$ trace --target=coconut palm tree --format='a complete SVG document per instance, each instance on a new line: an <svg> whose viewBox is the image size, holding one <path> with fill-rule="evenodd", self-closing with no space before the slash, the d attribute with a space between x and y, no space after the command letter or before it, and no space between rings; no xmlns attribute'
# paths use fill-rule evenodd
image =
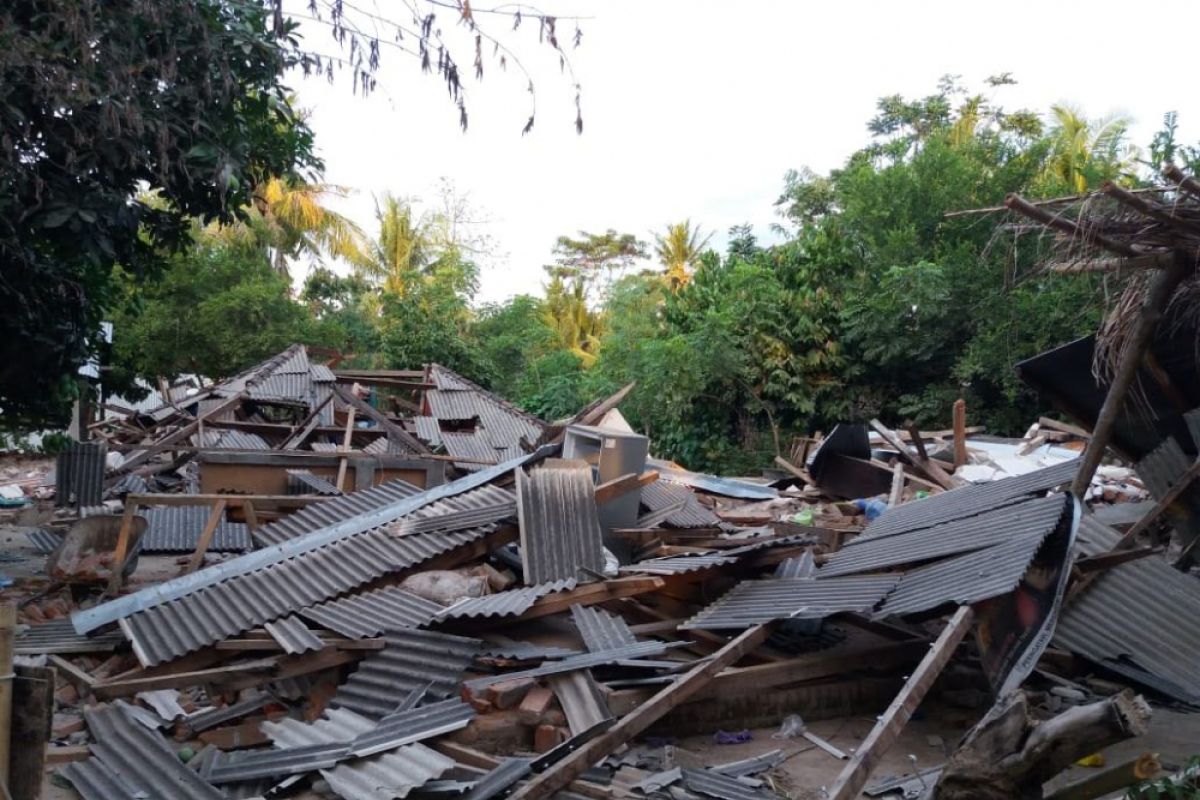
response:
<svg viewBox="0 0 1200 800"><path fill-rule="evenodd" d="M689 219L682 222L668 225L665 234L655 234L655 253L665 268L665 275L668 287L673 291L679 291L690 279L690 269L696 265L700 256L712 235L711 233L702 237L700 227L693 228Z"/></svg>
<svg viewBox="0 0 1200 800"><path fill-rule="evenodd" d="M234 224L207 228L206 233L232 243L268 249L275 270L287 278L289 261L308 254L320 261L323 257L340 258L357 264L364 257L366 237L360 228L348 218L329 209L325 204L331 198L346 197L349 192L345 188L328 184L307 183L276 177L265 180L255 187L251 204L245 208L244 219Z"/></svg>
<svg viewBox="0 0 1200 800"><path fill-rule="evenodd" d="M1050 131L1053 147L1046 165L1046 176L1072 192L1083 193L1098 186L1106 180L1121 180L1131 178L1136 150L1125 141L1129 121L1122 117L1113 117L1089 122L1077 109L1056 104L1051 110L1056 124Z"/></svg>
<svg viewBox="0 0 1200 800"><path fill-rule="evenodd" d="M376 207L376 214L380 229L378 237L371 245L369 256L363 264L363 272L378 281L384 291L398 295L404 293L406 287L427 266L433 255L429 229L425 219L416 215L409 201L386 193Z"/></svg>

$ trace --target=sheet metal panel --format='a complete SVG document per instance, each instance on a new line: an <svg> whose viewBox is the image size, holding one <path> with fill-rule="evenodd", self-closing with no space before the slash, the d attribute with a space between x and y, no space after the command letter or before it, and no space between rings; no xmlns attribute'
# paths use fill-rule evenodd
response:
<svg viewBox="0 0 1200 800"><path fill-rule="evenodd" d="M336 382L336 375L328 366L321 364L311 364L310 369L311 380L315 383L332 383Z"/></svg>
<svg viewBox="0 0 1200 800"><path fill-rule="evenodd" d="M568 657L556 662L548 662L536 668L515 672L484 676L467 681L468 685L474 688L483 687L499 682L527 677L533 678L562 673L652 656L659 655L676 646L681 646L687 643L667 643L652 641L646 641L603 652L591 653Z"/></svg>
<svg viewBox="0 0 1200 800"><path fill-rule="evenodd" d="M301 611L301 616L326 628L353 639L375 636L389 630L420 627L433 620L436 615L443 610L442 606L396 587L388 587L382 589L355 595L320 604Z"/></svg>
<svg viewBox="0 0 1200 800"><path fill-rule="evenodd" d="M137 800L140 789L129 784L97 758L91 756L85 760L69 763L58 769L57 773L68 781L84 800Z"/></svg>
<svg viewBox="0 0 1200 800"><path fill-rule="evenodd" d="M271 371L275 374L309 374L312 367L306 349L303 345L289 347L284 353L282 361Z"/></svg>
<svg viewBox="0 0 1200 800"><path fill-rule="evenodd" d="M573 736L579 736L613 720L614 716L598 684L589 670L578 670L570 672L547 676L547 681L560 703L567 719L569 728Z"/></svg>
<svg viewBox="0 0 1200 800"><path fill-rule="evenodd" d="M1044 537L1055 528L1064 514L1070 512L1070 498L1062 493L1046 497L1033 499L925 528L883 536L845 547L831 555L827 562L818 572L818 579L885 569L978 550L1028 535L1040 534ZM916 501L915 506L928 501Z"/></svg>
<svg viewBox="0 0 1200 800"><path fill-rule="evenodd" d="M375 728L356 737L351 746L352 754L359 757L368 756L403 745L417 742L465 727L475 715L474 709L459 697L440 702L400 711L383 717Z"/></svg>
<svg viewBox="0 0 1200 800"><path fill-rule="evenodd" d="M437 447L441 445L441 433L437 418L429 416L416 416L411 419L415 425L417 437L432 447Z"/></svg>
<svg viewBox="0 0 1200 800"><path fill-rule="evenodd" d="M331 703L334 707L345 708L365 716L378 718L389 714L414 690L424 688L427 697L445 698L458 693L462 675L480 650L481 640L416 629L403 629L385 633L386 645L383 649L363 659L356 670L338 690Z"/></svg>
<svg viewBox="0 0 1200 800"><path fill-rule="evenodd" d="M210 781L217 784L237 783L268 778L279 778L291 775L298 775L330 767L349 757L349 742L330 742L279 749L224 752L214 758L211 765L205 771L205 777Z"/></svg>
<svg viewBox="0 0 1200 800"><path fill-rule="evenodd" d="M1195 623L1200 617L1200 580L1173 568L1159 557L1151 556L1107 569L1082 593L1064 607L1055 632L1055 645L1098 663L1121 661L1133 665L1177 687L1173 695L1187 702L1200 703L1200 627ZM1082 555L1093 555L1110 551L1121 535L1086 514L1081 521L1077 541Z"/></svg>
<svg viewBox="0 0 1200 800"><path fill-rule="evenodd" d="M649 559L632 564L620 567L619 571L624 574L634 574L638 573L668 575L683 574L734 564L739 560L737 556L725 555L721 551L707 554L694 556L671 556L654 559Z"/></svg>
<svg viewBox="0 0 1200 800"><path fill-rule="evenodd" d="M63 618L49 621L33 626L25 626L18 631L13 641L13 653L22 655L104 652L110 652L123 643L124 639L119 629L95 635L83 635L76 633L69 619Z"/></svg>
<svg viewBox="0 0 1200 800"><path fill-rule="evenodd" d="M102 500L106 467L107 445L103 442L72 442L56 456L55 477L55 506L60 507L82 507L98 505Z"/></svg>
<svg viewBox="0 0 1200 800"><path fill-rule="evenodd" d="M308 470L294 469L288 469L287 474L288 493L295 495L306 495L311 494L327 496L337 496L343 494L335 485L325 478L317 475Z"/></svg>
<svg viewBox="0 0 1200 800"><path fill-rule="evenodd" d="M748 500L764 500L773 499L779 496L778 491L771 487L747 481L682 470L665 461L654 459L647 459L647 466L660 472L660 480L684 485L712 494Z"/></svg>
<svg viewBox="0 0 1200 800"><path fill-rule="evenodd" d="M267 632L283 649L287 654L297 654L322 649L324 645L321 639L314 633L295 615L291 615L272 622L265 623L264 627Z"/></svg>
<svg viewBox="0 0 1200 800"><path fill-rule="evenodd" d="M520 548L526 583L537 584L578 577L582 567L599 574L604 568L602 538L591 471L586 462L549 459L543 465L527 474L522 470L517 471L518 516L520 524Z"/></svg>
<svg viewBox="0 0 1200 800"><path fill-rule="evenodd" d="M438 364L431 364L429 370L430 380L439 390L456 391L465 391L479 388L478 386L448 368Z"/></svg>
<svg viewBox="0 0 1200 800"><path fill-rule="evenodd" d="M392 571L401 570L483 537L488 529L475 529L465 532L440 533L406 537L398 539L381 530L360 534L258 571L232 578L174 601L142 611L120 620L121 628L134 645L135 655L147 666L162 663L284 615L334 597Z"/></svg>
<svg viewBox="0 0 1200 800"><path fill-rule="evenodd" d="M480 496L477 503L473 498L471 507L420 516L416 514L390 526L389 530L395 535L400 536L444 530L460 530L498 522L516 516L516 498L506 490L496 487L486 487L489 493L495 496L494 502L488 502Z"/></svg>
<svg viewBox="0 0 1200 800"><path fill-rule="evenodd" d="M164 738L133 719L127 712L125 703L119 702L85 709L84 716L93 739L90 750L114 774L127 785L136 787L148 797L167 798L174 800L221 800L225 795L182 763Z"/></svg>
<svg viewBox="0 0 1200 800"><path fill-rule="evenodd" d="M967 605L1008 593L1017 587L1045 538L1053 529L1016 537L1011 541L906 572L875 616L880 618L892 615L902 615L933 609L946 604Z"/></svg>
<svg viewBox="0 0 1200 800"><path fill-rule="evenodd" d="M249 399L260 402L309 405L313 394L312 380L310 374L306 373L275 373L252 383L247 390Z"/></svg>
<svg viewBox="0 0 1200 800"><path fill-rule="evenodd" d="M440 777L456 766L454 760L422 744L414 743L371 758L361 759L342 763L332 769L320 770L331 790L346 800L393 800L406 797L412 790Z"/></svg>
<svg viewBox="0 0 1200 800"><path fill-rule="evenodd" d="M207 506L150 506L139 510L139 515L147 518L148 526L141 542L141 551L148 553L192 553L195 549L212 510ZM209 546L210 552L243 552L253 547L247 524L232 522L223 517L219 523Z"/></svg>
<svg viewBox="0 0 1200 800"><path fill-rule="evenodd" d="M355 516L378 510L419 494L422 490L413 484L397 479L371 488L343 495L336 499L313 503L298 511L258 529L254 536L259 543L265 545L277 544L306 534Z"/></svg>
<svg viewBox="0 0 1200 800"><path fill-rule="evenodd" d="M847 543L846 548L859 547L875 539L937 525L982 513L1032 495L1039 494L1072 481L1078 469L1080 459L1075 459L1022 475L991 482L962 487L891 508L867 526L861 535Z"/></svg>
<svg viewBox="0 0 1200 800"><path fill-rule="evenodd" d="M664 520L665 526L681 529L719 527L722 521L714 512L702 505L691 490L681 484L664 481L656 481L642 487L640 501L649 512L659 512L677 505L682 502L684 506L679 510L671 512Z"/></svg>
<svg viewBox="0 0 1200 800"><path fill-rule="evenodd" d="M509 757L501 760L500 764L481 777L465 795L463 800L489 800L505 792L512 786L531 772L530 762L527 758Z"/></svg>
<svg viewBox="0 0 1200 800"><path fill-rule="evenodd" d="M872 611L898 583L899 575L875 575L825 579L787 578L744 581L682 625L680 629L728 629L745 628L773 620L791 618L818 619L842 612L866 613Z"/></svg>
<svg viewBox="0 0 1200 800"><path fill-rule="evenodd" d="M306 578L310 587L299 590L308 601L291 605L292 611L344 593L388 570L408 567L486 534L483 528L471 533L400 537L379 536L380 527L442 501L455 501L446 507L457 510L469 506L469 501L461 497L529 461L546 455L547 448L521 458L426 490L383 507L346 519L305 535L172 580L167 581L71 615L76 631L85 633L108 623L146 614L169 603L184 605L206 592L230 591L230 583L244 586L256 576L297 576ZM252 596L278 589L269 577L265 585L256 585ZM332 555L349 557L344 565L335 558L327 565L322 557ZM260 624L281 615L273 612L253 623ZM226 628L218 637L245 629L230 630ZM311 591L319 583L321 591ZM365 562L356 559L371 558Z"/></svg>
<svg viewBox="0 0 1200 800"><path fill-rule="evenodd" d="M623 618L601 609L577 604L571 607L572 618L589 652L602 652L637 643L637 639Z"/></svg>
<svg viewBox="0 0 1200 800"><path fill-rule="evenodd" d="M578 582L573 578L535 586L515 589L478 597L465 598L442 610L437 615L437 619L488 618L499 618L521 614L542 597L554 593L573 590Z"/></svg>
<svg viewBox="0 0 1200 800"><path fill-rule="evenodd" d="M1177 441L1172 437L1168 437L1157 447L1135 465L1135 471L1149 492L1156 498L1162 498L1193 463L1192 459L1188 458Z"/></svg>
<svg viewBox="0 0 1200 800"><path fill-rule="evenodd" d="M31 546L44 556L49 554L62 543L63 535L40 528L33 528L25 532Z"/></svg>
<svg viewBox="0 0 1200 800"><path fill-rule="evenodd" d="M777 800L778 795L750 787L736 778L705 769L683 769L683 782L688 790L721 800Z"/></svg>

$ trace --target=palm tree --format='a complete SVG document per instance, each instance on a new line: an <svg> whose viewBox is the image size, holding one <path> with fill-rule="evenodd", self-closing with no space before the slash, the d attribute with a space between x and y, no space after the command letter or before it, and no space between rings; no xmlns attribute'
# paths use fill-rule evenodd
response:
<svg viewBox="0 0 1200 800"><path fill-rule="evenodd" d="M425 219L416 216L409 201L385 193L381 203L377 203L376 214L380 227L378 239L371 244L369 257L362 263L363 271L378 281L386 293L403 294L406 287L428 264L433 254L429 228Z"/></svg>
<svg viewBox="0 0 1200 800"><path fill-rule="evenodd" d="M572 281L569 286L560 275L554 275L546 288L546 299L543 314L544 321L554 332L561 348L569 351L578 357L585 367L589 367L595 362L603 329L603 320L600 314L588 308L585 285L580 281Z"/></svg>
<svg viewBox="0 0 1200 800"><path fill-rule="evenodd" d="M701 237L700 227L693 228L689 219L682 222L668 225L665 234L655 234L655 253L665 268L665 275L668 287L673 291L679 291L690 279L690 268L695 267L712 234Z"/></svg>
<svg viewBox="0 0 1200 800"><path fill-rule="evenodd" d="M356 264L363 258L366 238L361 229L350 219L327 208L324 201L332 197L347 197L348 189L328 184L306 183L275 177L261 183L255 187L250 205L245 208L245 218L235 224L208 229L209 234L230 242L249 246L266 248L270 253L274 268L283 276L288 277L288 261L306 254L320 259L324 256L345 259Z"/></svg>
<svg viewBox="0 0 1200 800"><path fill-rule="evenodd" d="M1119 179L1130 175L1136 152L1125 140L1129 121L1122 117L1113 117L1089 122L1078 110L1066 106L1056 105L1051 108L1056 123L1050 134L1053 141L1053 148L1046 166L1046 175L1072 192L1083 193L1107 180Z"/></svg>

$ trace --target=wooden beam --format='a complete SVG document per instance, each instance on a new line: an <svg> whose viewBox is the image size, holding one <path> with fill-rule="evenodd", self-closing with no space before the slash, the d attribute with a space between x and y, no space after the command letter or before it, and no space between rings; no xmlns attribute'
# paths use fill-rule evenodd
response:
<svg viewBox="0 0 1200 800"><path fill-rule="evenodd" d="M309 414L293 432L275 449L286 450L293 450L306 440L311 433L320 424L320 414L326 405L332 402L332 392L311 410Z"/></svg>
<svg viewBox="0 0 1200 800"><path fill-rule="evenodd" d="M540 800L566 787L595 763L635 737L671 710L703 688L722 670L731 665L764 642L770 633L771 624L751 628L732 640L705 661L691 669L622 719L608 731L587 742L518 789L510 796L510 800Z"/></svg>
<svg viewBox="0 0 1200 800"><path fill-rule="evenodd" d="M1130 257L1141 255L1135 248L1128 244L1084 228L1077 223L1058 214L1054 214L1030 203L1016 194L1009 194L1004 202L1005 206L1060 232L1077 239L1081 243L1093 242L1098 246L1122 256Z"/></svg>
<svg viewBox="0 0 1200 800"><path fill-rule="evenodd" d="M651 470L640 474L632 473L623 475L596 486L595 491L596 505L602 505L611 501L632 491L640 489L658 480L660 475L657 471Z"/></svg>
<svg viewBox="0 0 1200 800"><path fill-rule="evenodd" d="M227 681L249 675L264 676L265 681L271 679L280 662L278 658L265 658L242 663L192 671L143 677L134 677L93 684L92 691L98 699L111 699L134 695L139 692L170 688L177 689L206 684L223 684Z"/></svg>
<svg viewBox="0 0 1200 800"><path fill-rule="evenodd" d="M900 504L903 499L903 492L905 480L904 464L898 461L894 466L893 471L893 478L888 503L888 507L894 507Z"/></svg>
<svg viewBox="0 0 1200 800"><path fill-rule="evenodd" d="M829 800L851 800L857 797L884 753L894 743L936 679L948 663L958 645L970 630L975 615L970 606L960 606L890 705L864 740L826 795Z"/></svg>
<svg viewBox="0 0 1200 800"><path fill-rule="evenodd" d="M248 500L242 502L242 510L249 533L252 535L257 531L259 524L256 510L252 501Z"/></svg>
<svg viewBox="0 0 1200 800"><path fill-rule="evenodd" d="M796 477L804 481L811 486L816 486L816 482L806 470L793 464L781 456L776 455L774 459L775 464Z"/></svg>
<svg viewBox="0 0 1200 800"><path fill-rule="evenodd" d="M1200 231L1200 227L1193 222L1176 216L1167 209L1140 196L1132 193L1118 186L1111 181L1105 181L1101 188L1102 192L1116 200L1120 203L1152 219L1180 232L1193 235Z"/></svg>
<svg viewBox="0 0 1200 800"><path fill-rule="evenodd" d="M888 444L897 450L902 458L922 470L932 480L945 489L954 489L958 483L938 465L928 458L922 459L912 453L900 437L894 432L885 426L877 419L871 419L870 424Z"/></svg>
<svg viewBox="0 0 1200 800"><path fill-rule="evenodd" d="M112 562L110 578L106 589L109 595L115 596L119 590L123 579L124 566L130 549L130 542L134 521L139 503L139 495L127 495L121 525L118 535L118 539Z"/></svg>
<svg viewBox="0 0 1200 800"><path fill-rule="evenodd" d="M351 407L347 416L346 426L341 448L343 452L339 462L335 485L338 491L343 491L348 462L345 452L349 450L354 430L354 424L356 412L355 408Z"/></svg>
<svg viewBox="0 0 1200 800"><path fill-rule="evenodd" d="M1145 557L1162 553L1164 548L1158 547L1146 547L1130 550L1114 551L1080 559L1074 563L1074 568L1082 574L1086 574L1109 569L1131 561L1139 560Z"/></svg>
<svg viewBox="0 0 1200 800"><path fill-rule="evenodd" d="M181 574L188 574L196 570L201 564L215 534L217 528L223 519L226 507L226 501L222 499L214 504L199 538L195 550Z"/></svg>
<svg viewBox="0 0 1200 800"><path fill-rule="evenodd" d="M186 438L194 433L205 420L209 419L242 402L245 396L244 390L232 396L208 410L186 425L148 445L145 449L125 460L115 473L119 474L128 473L154 455L166 449L171 445Z"/></svg>
<svg viewBox="0 0 1200 800"><path fill-rule="evenodd" d="M956 469L966 463L968 456L966 442L966 408L965 399L959 398L953 405L953 417L954 465Z"/></svg>
<svg viewBox="0 0 1200 800"><path fill-rule="evenodd" d="M98 680L88 673L61 656L56 654L49 654L47 658L49 665L54 667L61 676L78 690L81 697L91 693Z"/></svg>
<svg viewBox="0 0 1200 800"><path fill-rule="evenodd" d="M330 500L331 496L317 495L240 495L210 494L138 494L132 493L126 496L126 507L132 502L140 506L166 506L211 505L216 502L223 501L231 508L243 507L246 503L252 503L256 511L271 508L302 508L312 504Z"/></svg>
<svg viewBox="0 0 1200 800"><path fill-rule="evenodd" d="M504 621L523 621L566 611L574 604L592 605L622 598L635 596L661 590L667 583L661 578L655 577L628 577L581 585L572 591L554 593L540 598L521 614Z"/></svg>
<svg viewBox="0 0 1200 800"><path fill-rule="evenodd" d="M1039 417L1038 422L1039 427L1046 428L1076 436L1086 439L1091 437L1091 432L1081 427L1068 423L1062 422L1046 417Z"/></svg>
<svg viewBox="0 0 1200 800"><path fill-rule="evenodd" d="M342 387L335 384L333 390L342 401L376 423L381 429L387 433L389 441L396 441L414 453L424 456L430 453L429 448L421 441L390 420L387 416Z"/></svg>
<svg viewBox="0 0 1200 800"><path fill-rule="evenodd" d="M1137 376L1145 351L1149 348L1167 305L1178 286L1186 276L1194 272L1195 258L1182 253L1177 253L1171 266L1159 272L1148 289L1136 324L1131 334L1126 337L1116 370L1095 423L1092 436L1085 449L1079 469L1070 490L1079 498L1083 498L1102 459L1130 388Z"/></svg>

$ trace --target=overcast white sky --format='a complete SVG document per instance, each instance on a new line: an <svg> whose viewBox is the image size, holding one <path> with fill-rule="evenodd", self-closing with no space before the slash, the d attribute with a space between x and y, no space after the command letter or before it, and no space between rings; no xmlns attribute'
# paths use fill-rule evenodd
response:
<svg viewBox="0 0 1200 800"><path fill-rule="evenodd" d="M583 90L584 134L574 133L573 93L548 48L538 47L532 24L519 51L536 77L538 116L533 132L520 135L529 109L522 79L489 61L482 85L466 75L470 128L463 134L442 85L403 54L384 47L379 91L366 100L351 95L348 79L330 87L323 80L292 78L302 106L309 110L329 182L351 187L357 194L337 207L374 232L374 196L385 192L430 197L439 178L447 177L489 216L502 256L485 265L479 301L500 300L521 292L538 293L556 236L611 227L646 238L667 223L688 217L716 234L713 245L722 245L729 226L749 221L765 239L785 170L806 165L820 172L835 167L869 140L865 126L880 95L929 95L942 74L961 74L967 86L982 88L986 76L1011 71L1020 85L1002 88L996 99L1007 108L1028 107L1045 113L1053 102L1071 102L1091 117L1117 113L1133 118L1133 141L1144 147L1168 110L1179 111L1181 141L1200 141L1200 98L1188 83L1196 71L1190 46L1171 46L1171 32L1195 30L1200 4L1192 2L918 2L710 2L706 0L544 0L545 12L583 16L584 44L572 54ZM314 49L337 54L327 28L309 22L301 29ZM358 0L390 17L403 18L397 0ZM446 9L438 21L452 29L454 13ZM573 24L561 22L560 35L567 39ZM507 26L487 19L492 30L505 31Z"/></svg>

